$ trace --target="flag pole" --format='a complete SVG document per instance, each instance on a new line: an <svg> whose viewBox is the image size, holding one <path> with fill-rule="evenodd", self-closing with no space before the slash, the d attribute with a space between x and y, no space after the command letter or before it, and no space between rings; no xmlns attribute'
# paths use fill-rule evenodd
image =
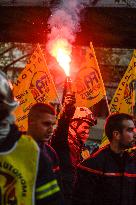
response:
<svg viewBox="0 0 136 205"><path fill-rule="evenodd" d="M132 116L134 113L134 108L133 110L134 104L134 99L133 86L133 82L132 85Z"/></svg>
<svg viewBox="0 0 136 205"><path fill-rule="evenodd" d="M135 90L134 88L135 84L134 86L135 82L132 82L132 115L134 116L135 113L134 113L135 99Z"/></svg>
<svg viewBox="0 0 136 205"><path fill-rule="evenodd" d="M107 95L105 95L105 99L108 111L109 116L111 114L110 109L108 102L108 100Z"/></svg>
<svg viewBox="0 0 136 205"><path fill-rule="evenodd" d="M104 95L107 107L108 111L109 115L110 114L110 110L107 97L105 88L103 80L101 74L100 69L98 70L101 81L103 85L104 90L104 94L106 95ZM96 64L97 67L99 68L99 67L96 57L95 53L92 42L90 42L90 46L93 51Z"/></svg>

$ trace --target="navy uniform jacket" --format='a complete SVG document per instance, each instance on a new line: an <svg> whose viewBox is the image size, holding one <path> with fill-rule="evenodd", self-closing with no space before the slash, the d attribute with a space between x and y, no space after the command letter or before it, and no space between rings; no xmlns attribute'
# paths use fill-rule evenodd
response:
<svg viewBox="0 0 136 205"><path fill-rule="evenodd" d="M60 167L59 163L59 159L55 150L48 144L42 142L38 142L38 144L43 155L44 155L45 159L47 159L49 162L51 166L52 170L54 174L54 176L57 180L60 187L62 190L62 181Z"/></svg>
<svg viewBox="0 0 136 205"><path fill-rule="evenodd" d="M108 145L95 153L91 157L80 164L78 166L77 174L77 178L75 184L74 192L73 197L73 205L136 205L136 160L128 152L124 152L122 156L113 152Z"/></svg>

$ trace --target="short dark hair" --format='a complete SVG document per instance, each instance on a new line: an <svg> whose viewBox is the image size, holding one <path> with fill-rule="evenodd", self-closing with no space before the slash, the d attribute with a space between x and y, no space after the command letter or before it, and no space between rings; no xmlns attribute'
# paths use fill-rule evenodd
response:
<svg viewBox="0 0 136 205"><path fill-rule="evenodd" d="M105 133L109 140L110 142L112 138L113 131L119 131L121 133L123 129L123 125L122 124L123 120L132 120L132 121L134 120L133 116L125 113L116 113L109 115L107 119L106 118L105 129Z"/></svg>
<svg viewBox="0 0 136 205"><path fill-rule="evenodd" d="M52 115L56 115L54 107L49 104L41 103L37 103L33 105L30 110L28 116L28 122L32 119L36 118L40 116L44 113L47 113Z"/></svg>

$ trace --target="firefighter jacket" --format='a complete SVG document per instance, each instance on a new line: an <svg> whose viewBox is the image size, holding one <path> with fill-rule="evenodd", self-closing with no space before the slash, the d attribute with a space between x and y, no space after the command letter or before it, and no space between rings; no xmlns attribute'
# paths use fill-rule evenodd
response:
<svg viewBox="0 0 136 205"><path fill-rule="evenodd" d="M112 151L108 145L95 153L88 159L78 165L77 176L74 189L73 198L73 205L136 205L136 160L128 152L124 152L123 155L117 154Z"/></svg>
<svg viewBox="0 0 136 205"><path fill-rule="evenodd" d="M55 150L57 153L59 157L60 163L60 167L62 175L62 181L63 185L64 193L65 198L68 203L66 204L70 204L72 193L73 185L75 178L76 168L77 164L83 160L82 151L86 149L87 150L85 147L77 137L76 133L73 134L72 130L69 130L69 126L70 118L65 116L66 115L62 115L58 122L58 125L55 133L52 139L51 145ZM87 157L90 156L89 152L87 152Z"/></svg>
<svg viewBox="0 0 136 205"><path fill-rule="evenodd" d="M69 123L69 119L64 117L60 119L56 130L53 137L52 138L51 145L57 153L59 158L60 164L60 168L62 177L63 191L65 200L67 205L70 205L71 201L72 192L73 182L74 175L73 168L70 155L70 150L68 140L68 133Z"/></svg>
<svg viewBox="0 0 136 205"><path fill-rule="evenodd" d="M54 177L49 162L42 156L40 151L37 145L32 138L21 134L17 129L16 126L12 125L9 133L7 137L0 145L0 204L5 205L9 204L10 205L39 205L48 204L59 205L63 204L63 201L57 181Z"/></svg>
<svg viewBox="0 0 136 205"><path fill-rule="evenodd" d="M55 177L56 178L61 189L62 189L62 181L60 167L59 163L59 159L56 152L50 145L43 142L38 142L38 145L46 160L47 158L50 164Z"/></svg>

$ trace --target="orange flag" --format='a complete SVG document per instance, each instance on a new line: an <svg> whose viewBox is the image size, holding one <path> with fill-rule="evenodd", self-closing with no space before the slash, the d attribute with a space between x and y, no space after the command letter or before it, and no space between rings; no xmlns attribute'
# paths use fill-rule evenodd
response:
<svg viewBox="0 0 136 205"><path fill-rule="evenodd" d="M117 112L121 113L133 114L133 107L135 104L136 99L135 98L136 80L136 48L133 53L133 55L126 71L120 82L116 91L114 95L110 104L110 109L111 113ZM102 138L102 145L100 146L103 146L108 143L109 143L107 136L104 134Z"/></svg>
<svg viewBox="0 0 136 205"><path fill-rule="evenodd" d="M104 85L100 71L95 54L92 43L90 43L90 48L88 47L86 51L85 61L82 63L73 86L73 88L76 94L76 106L84 106L89 108L90 107L97 103L105 96L106 96L106 93Z"/></svg>
<svg viewBox="0 0 136 205"><path fill-rule="evenodd" d="M21 130L27 130L27 119L29 111L33 104L37 103L35 102L40 102L44 103L52 102L57 99L57 94L55 86L50 73L47 66L46 62L41 49L39 45L38 45L36 49L32 55L24 70L22 72L18 78L16 83L14 84L13 89L15 97L19 100L20 104L20 106L16 109L15 113L16 117L16 122L20 129Z"/></svg>

